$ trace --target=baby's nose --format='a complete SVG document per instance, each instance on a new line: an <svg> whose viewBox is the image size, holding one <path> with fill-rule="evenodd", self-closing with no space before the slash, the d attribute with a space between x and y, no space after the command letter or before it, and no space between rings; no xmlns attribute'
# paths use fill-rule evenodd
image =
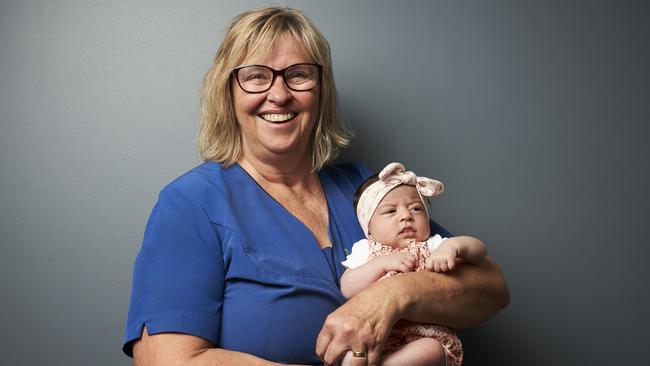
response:
<svg viewBox="0 0 650 366"><path fill-rule="evenodd" d="M404 210L401 215L401 219L403 220L407 220L409 221L413 219L412 212L411 214L410 210Z"/></svg>

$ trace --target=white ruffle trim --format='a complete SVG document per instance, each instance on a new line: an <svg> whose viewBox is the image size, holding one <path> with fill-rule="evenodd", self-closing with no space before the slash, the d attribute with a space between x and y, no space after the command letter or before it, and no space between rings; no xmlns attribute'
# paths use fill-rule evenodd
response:
<svg viewBox="0 0 650 366"><path fill-rule="evenodd" d="M433 252L443 241L447 239L442 237L438 234L435 234L435 235L428 238L426 242L427 242L427 246L429 250L429 252Z"/></svg>
<svg viewBox="0 0 650 366"><path fill-rule="evenodd" d="M348 255L345 261L341 262L343 266L349 269L354 269L366 263L367 263L369 255L369 243L367 239L362 239L353 244L351 254Z"/></svg>

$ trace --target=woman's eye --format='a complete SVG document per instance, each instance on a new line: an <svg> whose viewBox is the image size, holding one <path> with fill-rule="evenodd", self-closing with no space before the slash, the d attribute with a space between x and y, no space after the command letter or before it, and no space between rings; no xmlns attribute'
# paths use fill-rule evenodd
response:
<svg viewBox="0 0 650 366"><path fill-rule="evenodd" d="M248 75L246 78L247 81L257 80L261 79L265 79L265 75L261 74L250 74L252 75Z"/></svg>
<svg viewBox="0 0 650 366"><path fill-rule="evenodd" d="M305 78L308 76L304 73L300 72L293 72L288 75L289 78Z"/></svg>

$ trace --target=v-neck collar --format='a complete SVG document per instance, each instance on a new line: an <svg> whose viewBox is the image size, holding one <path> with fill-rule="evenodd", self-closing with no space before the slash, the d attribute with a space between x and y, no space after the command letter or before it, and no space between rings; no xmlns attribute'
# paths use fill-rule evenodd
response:
<svg viewBox="0 0 650 366"><path fill-rule="evenodd" d="M234 163L233 166L235 166L246 176L267 196L274 202L290 217L305 229L312 237L317 247L322 251L328 248L333 248L335 244L332 240L332 232L331 234L332 225L331 204L329 199L328 190L329 181L325 183L322 175L323 169L319 170L316 174L320 183L325 197L328 220L327 225L327 229L330 246L321 248L319 244L316 236L310 228L292 213L268 192L262 186L259 182L252 177L249 172L238 163Z"/></svg>

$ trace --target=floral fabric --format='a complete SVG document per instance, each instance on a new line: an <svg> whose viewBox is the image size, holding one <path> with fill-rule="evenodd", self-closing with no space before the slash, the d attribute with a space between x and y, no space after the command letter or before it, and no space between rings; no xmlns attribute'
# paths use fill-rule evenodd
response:
<svg viewBox="0 0 650 366"><path fill-rule="evenodd" d="M461 366L463 357L463 350L461 342L453 330L447 327L437 325L416 323L405 320L400 320L395 325L385 345L384 354L389 354L394 352L409 343L420 338L427 337L433 338L439 341L444 348L447 359L446 366ZM407 252L412 254L417 258L416 267L416 271L426 270L425 263L429 256L430 251L436 248L444 239L439 237L434 239L435 247L430 237L426 242L420 242L412 241L406 248L398 249L370 240L367 240L368 261L379 256L402 252ZM399 272L391 271L379 280L400 274Z"/></svg>

